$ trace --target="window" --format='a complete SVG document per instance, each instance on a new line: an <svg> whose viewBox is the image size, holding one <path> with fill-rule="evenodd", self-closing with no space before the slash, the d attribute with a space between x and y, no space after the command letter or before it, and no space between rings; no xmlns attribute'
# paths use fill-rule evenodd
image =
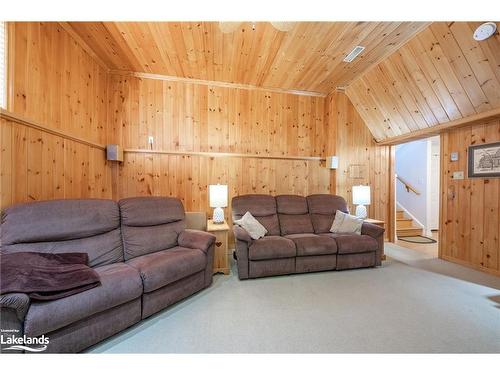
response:
<svg viewBox="0 0 500 375"><path fill-rule="evenodd" d="M6 78L7 73L6 64L7 58L6 53L7 55L6 48L6 35L7 37L6 28L6 22L0 22L0 107L5 109L7 104L6 102L7 92L7 76Z"/></svg>

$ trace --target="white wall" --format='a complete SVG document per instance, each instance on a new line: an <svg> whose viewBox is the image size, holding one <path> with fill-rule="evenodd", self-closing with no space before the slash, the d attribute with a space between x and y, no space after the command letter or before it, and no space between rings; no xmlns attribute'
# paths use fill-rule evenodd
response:
<svg viewBox="0 0 500 375"><path fill-rule="evenodd" d="M428 196L427 219L426 227L428 231L438 229L439 225L439 201L440 189L439 185L440 179L440 136L429 138L428 147L428 179L427 190Z"/></svg>
<svg viewBox="0 0 500 375"><path fill-rule="evenodd" d="M426 139L411 142L400 145L396 148L396 174L413 186L421 195L417 195L411 191L407 192L403 184L396 180L396 202L408 210L425 228L427 219L427 149L428 143Z"/></svg>

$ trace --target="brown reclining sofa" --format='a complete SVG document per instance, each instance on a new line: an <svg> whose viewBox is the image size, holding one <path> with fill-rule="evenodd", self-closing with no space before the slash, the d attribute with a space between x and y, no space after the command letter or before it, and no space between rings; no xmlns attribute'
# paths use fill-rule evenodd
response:
<svg viewBox="0 0 500 375"><path fill-rule="evenodd" d="M1 230L1 252L16 252L29 251L53 253L70 252L88 252L90 265L100 276L101 286L64 298L45 302L31 301L28 295L22 293L0 294L1 330L15 332L20 336L38 337L44 335L50 339L46 352L78 352L117 333L174 303L212 284L213 261L215 236L205 232L186 230L184 207L179 199L162 197L141 197L125 199L118 201L95 199L43 201L12 206L3 212Z"/></svg>
<svg viewBox="0 0 500 375"><path fill-rule="evenodd" d="M234 197L232 201L232 221L239 219L248 211L267 229L267 235L255 241L243 228L237 225L233 227L235 238L238 275L240 279L244 279L287 274L332 270L339 270L380 266L384 243L384 228L363 222L361 234L335 234L329 232L337 210L348 213L346 201L340 196L325 194L318 194L305 197L294 195L285 195L275 196L254 194Z"/></svg>

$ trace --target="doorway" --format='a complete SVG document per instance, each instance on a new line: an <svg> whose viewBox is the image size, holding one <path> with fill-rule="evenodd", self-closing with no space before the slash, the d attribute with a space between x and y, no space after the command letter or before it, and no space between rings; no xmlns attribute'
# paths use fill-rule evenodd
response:
<svg viewBox="0 0 500 375"><path fill-rule="evenodd" d="M440 136L436 136L397 145L395 151L395 179L396 235L396 244L401 246L422 252L431 257L438 257L439 210L440 190Z"/></svg>

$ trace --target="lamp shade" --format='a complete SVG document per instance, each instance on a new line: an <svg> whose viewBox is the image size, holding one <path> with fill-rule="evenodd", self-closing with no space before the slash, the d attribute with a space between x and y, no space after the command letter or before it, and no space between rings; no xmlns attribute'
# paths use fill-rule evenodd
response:
<svg viewBox="0 0 500 375"><path fill-rule="evenodd" d="M357 186L353 186L352 190L353 196L353 204L358 205L369 205L370 203L370 186L359 185Z"/></svg>
<svg viewBox="0 0 500 375"><path fill-rule="evenodd" d="M218 184L216 185L209 185L209 199L210 207L213 208L223 207L227 207L227 196L228 194L227 185L222 185Z"/></svg>

